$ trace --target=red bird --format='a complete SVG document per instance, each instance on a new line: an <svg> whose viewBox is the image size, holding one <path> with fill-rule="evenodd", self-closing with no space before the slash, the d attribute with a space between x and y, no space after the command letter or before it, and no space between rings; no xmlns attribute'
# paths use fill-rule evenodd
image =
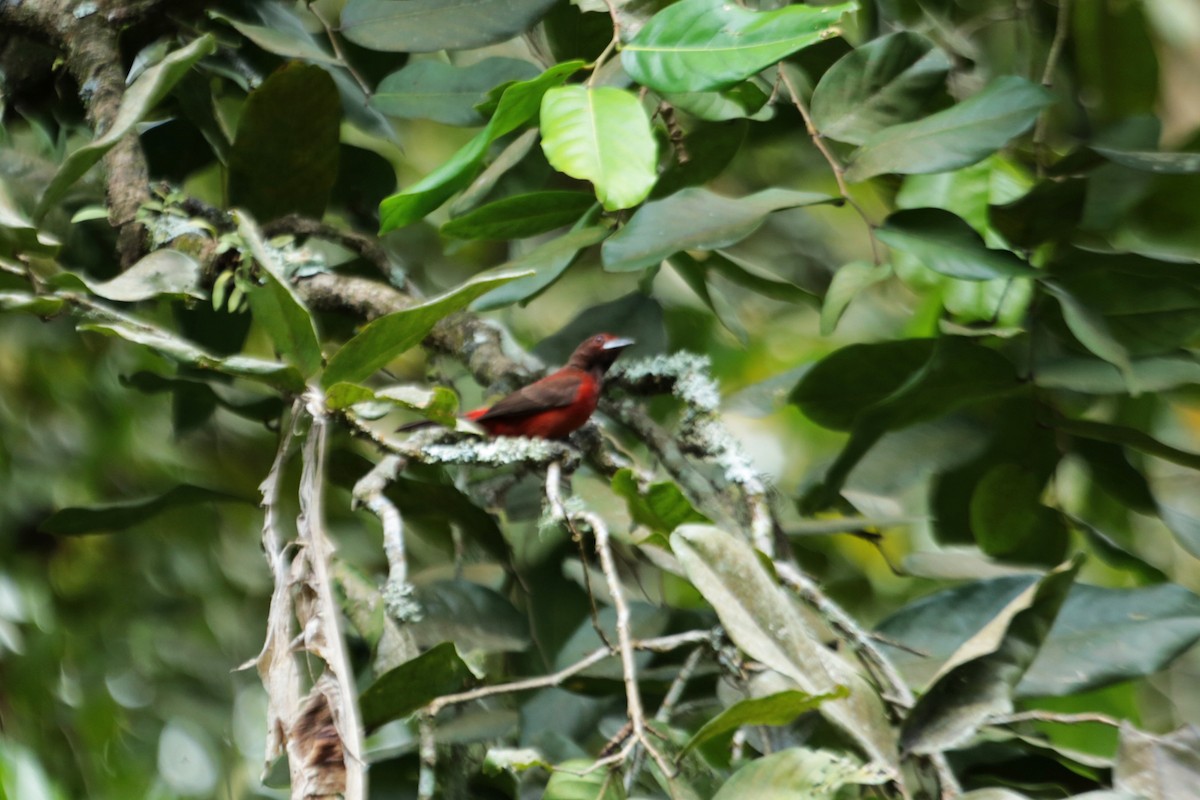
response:
<svg viewBox="0 0 1200 800"><path fill-rule="evenodd" d="M523 436L550 439L562 439L584 424L596 409L605 373L624 349L633 344L633 340L606 333L591 336L579 345L563 368L503 398L491 406L470 411L464 416L495 436ZM405 430L424 425L419 422L401 429Z"/></svg>

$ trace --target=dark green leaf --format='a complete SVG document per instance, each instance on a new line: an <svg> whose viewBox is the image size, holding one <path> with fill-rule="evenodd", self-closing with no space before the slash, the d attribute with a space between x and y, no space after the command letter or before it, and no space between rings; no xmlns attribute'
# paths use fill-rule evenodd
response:
<svg viewBox="0 0 1200 800"><path fill-rule="evenodd" d="M1131 394L1138 394L1140 389L1132 372L1132 366L1128 350L1113 334L1105 318L1064 288L1052 282L1045 282L1044 289L1059 301L1067 326L1079 341L1093 353L1116 367L1125 379L1126 386Z"/></svg>
<svg viewBox="0 0 1200 800"><path fill-rule="evenodd" d="M487 126L443 164L407 189L384 199L380 205L380 234L411 224L440 206L452 195L471 181L492 142L519 127L536 114L546 91L561 84L585 64L577 60L554 65L536 78L511 84L503 92L496 110Z"/></svg>
<svg viewBox="0 0 1200 800"><path fill-rule="evenodd" d="M219 406L245 419L266 423L278 420L284 409L280 397L270 396L246 401L230 400L215 391L208 382L199 378L183 377L169 377L146 371L142 371L129 376L120 376L121 384L147 394L170 392L177 397L182 394L204 396L198 405L214 408Z"/></svg>
<svg viewBox="0 0 1200 800"><path fill-rule="evenodd" d="M489 653L522 651L530 645L529 625L524 615L504 596L484 586L461 579L436 582L419 586L416 597L422 608L422 617L409 626L418 643L423 646L431 642L453 641L458 648L469 657L472 652Z"/></svg>
<svg viewBox="0 0 1200 800"><path fill-rule="evenodd" d="M254 504L256 501L225 492L187 484L183 484L172 488L163 494L147 499L110 505L64 508L53 513L41 523L40 528L45 532L58 535L76 535L122 531L151 519L169 509L203 504L232 502Z"/></svg>
<svg viewBox="0 0 1200 800"><path fill-rule="evenodd" d="M1200 173L1200 153L1146 151L1130 151L1092 145L1091 149L1115 163L1138 170L1164 174L1191 174Z"/></svg>
<svg viewBox="0 0 1200 800"><path fill-rule="evenodd" d="M920 117L945 95L943 87L951 64L948 55L927 39L915 33L902 31L866 43L845 55L825 73L813 91L811 105L813 122L822 135L861 146L870 135L897 124L909 122Z"/></svg>
<svg viewBox="0 0 1200 800"><path fill-rule="evenodd" d="M549 89L542 99L540 118L543 152L553 168L569 176L592 182L597 197L608 211L630 208L642 202L648 195L657 177L657 144L650 126L650 120L638 97L632 92L614 87L598 87L571 85Z"/></svg>
<svg viewBox="0 0 1200 800"><path fill-rule="evenodd" d="M601 255L608 271L634 271L658 264L675 253L684 250L710 250L731 245L750 235L762 225L768 214L783 209L837 201L832 196L780 189L771 189L741 198L728 198L698 187L691 187L659 200L651 201L637 211L627 224L604 244Z"/></svg>
<svg viewBox="0 0 1200 800"><path fill-rule="evenodd" d="M826 293L821 309L820 333L824 336L829 336L834 332L841 317L852 300L862 291L874 284L887 279L893 273L887 264L874 264L864 261L853 261L842 266L835 272Z"/></svg>
<svg viewBox="0 0 1200 800"><path fill-rule="evenodd" d="M675 158L659 176L651 193L651 199L661 199L686 187L702 185L721 174L737 154L745 139L749 126L745 120L733 120L728 122L698 125L687 133L675 151Z"/></svg>
<svg viewBox="0 0 1200 800"><path fill-rule="evenodd" d="M528 238L574 223L595 204L594 197L581 192L565 191L542 191L508 197L475 209L444 224L441 229L443 234L457 238L505 240Z"/></svg>
<svg viewBox="0 0 1200 800"><path fill-rule="evenodd" d="M400 3L393 0L349 0L342 11L340 31L352 42L371 49L399 52L432 52L440 50L472 49L508 39L534 25L554 5L554 0L406 0Z"/></svg>
<svg viewBox="0 0 1200 800"><path fill-rule="evenodd" d="M354 383L363 380L393 359L421 341L430 330L443 318L467 306L471 301L496 287L531 274L525 271L481 275L440 296L376 319L367 325L331 357L321 383L327 387L343 381Z"/></svg>
<svg viewBox="0 0 1200 800"><path fill-rule="evenodd" d="M256 225L245 214L235 212L239 231L260 267L263 285L254 287L247 293L253 316L269 333L279 354L296 367L306 379L317 373L324 364L319 340L311 313L296 295L285 277L279 269L274 256L267 248Z"/></svg>
<svg viewBox="0 0 1200 800"><path fill-rule="evenodd" d="M1007 75L996 79L976 95L952 107L914 122L891 126L871 135L851 159L846 174L847 179L855 182L886 173L913 174L943 172L976 163L1005 145L1012 138L1030 128L1042 110L1052 102L1052 96L1046 89L1016 76Z"/></svg>
<svg viewBox="0 0 1200 800"><path fill-rule="evenodd" d="M1200 453L1186 451L1170 446L1139 430L1124 426L1058 416L1051 422L1057 430L1083 438L1123 445L1156 457L1196 470L1200 470Z"/></svg>
<svg viewBox="0 0 1200 800"><path fill-rule="evenodd" d="M920 208L893 212L876 232L877 237L889 246L911 254L929 268L939 273L958 279L981 281L1000 278L1028 277L1038 274L1029 264L1007 250L996 250L986 247L982 238L965 221L948 211L935 208Z"/></svg>
<svg viewBox="0 0 1200 800"><path fill-rule="evenodd" d="M403 718L420 709L437 697L460 690L472 677L472 672L460 656L453 642L444 642L382 675L361 693L359 700L364 726L369 732L388 722Z"/></svg>
<svg viewBox="0 0 1200 800"><path fill-rule="evenodd" d="M217 50L215 39L210 35L204 35L170 54L157 64L147 70L124 92L117 114L107 129L92 141L69 154L43 192L34 215L35 222L42 220L51 207L61 199L68 189L92 167L161 101L196 62Z"/></svg>
<svg viewBox="0 0 1200 800"><path fill-rule="evenodd" d="M247 99L242 111L228 161L227 185L230 205L246 208L257 219L265 223L292 212L317 218L322 217L337 175L339 129L343 105L333 80L324 68L291 61L273 72Z"/></svg>
<svg viewBox="0 0 1200 800"><path fill-rule="evenodd" d="M793 283L763 274L764 270L725 251L711 252L703 262L707 270L734 284L753 291L771 299L783 302L813 304L818 299L815 294Z"/></svg>
<svg viewBox="0 0 1200 800"><path fill-rule="evenodd" d="M49 235L39 232L11 195L4 182L0 180L0 256L8 257L22 253L28 253L42 255L54 255L60 248L59 242Z"/></svg>
<svg viewBox="0 0 1200 800"><path fill-rule="evenodd" d="M537 247L507 264L506 268L535 271L533 275L518 279L489 292L473 302L471 309L477 311L484 311L502 307L516 302L527 303L534 298L560 278L583 250L603 240L611 232L605 226L577 227L577 228Z"/></svg>
<svg viewBox="0 0 1200 800"><path fill-rule="evenodd" d="M847 694L843 686L828 694L815 696L797 690L788 690L767 696L739 701L705 723L689 740L681 752L685 753L691 749L713 738L733 731L745 725L784 725L792 723L801 715L813 711L824 701L843 698Z"/></svg>
<svg viewBox="0 0 1200 800"><path fill-rule="evenodd" d="M699 92L723 88L748 78L794 52L838 33L834 26L844 14L857 10L858 4L853 2L822 8L799 5L759 13L721 0L681 0L656 13L622 49L622 64L631 77L640 84L661 92Z"/></svg>
<svg viewBox="0 0 1200 800"><path fill-rule="evenodd" d="M703 120L712 121L721 121L747 118L759 121L770 119L775 111L767 104L768 94L753 81L747 81L719 91L666 93L662 99L677 109Z"/></svg>
<svg viewBox="0 0 1200 800"><path fill-rule="evenodd" d="M1033 374L1035 384L1046 388L1061 389L1091 394L1128 394L1129 388L1119 369L1109 362L1090 358L1071 358L1067 357L1039 364ZM1135 385L1145 392L1163 391L1200 384L1200 362L1189 356L1162 356L1130 361L1129 372Z"/></svg>
<svg viewBox="0 0 1200 800"><path fill-rule="evenodd" d="M1067 544L1068 534L1062 515L1039 502L1045 486L1045 476L1034 473L1022 464L1006 462L994 465L980 480L971 496L969 511L972 531L982 551L992 557L1017 557L1023 562L1035 561L1028 554L1031 547L1043 552L1050 551L1051 559L1035 559L1041 561L1062 558Z"/></svg>
<svg viewBox="0 0 1200 800"><path fill-rule="evenodd" d="M1079 569L1080 561L1076 560L1053 570L1019 594L982 628L956 651L938 673L929 689L921 696L903 723L901 742L903 750L914 753L940 752L963 744L990 716L1012 712L1012 694L1033 661L1056 618Z"/></svg>
<svg viewBox="0 0 1200 800"><path fill-rule="evenodd" d="M340 65L338 58L328 53L308 36L295 30L251 24L230 17L217 11L208 11L210 18L219 20L228 24L263 50L286 58L313 61L333 65Z"/></svg>
<svg viewBox="0 0 1200 800"><path fill-rule="evenodd" d="M668 343L662 308L655 299L641 292L635 291L610 301L587 308L560 330L540 342L534 349L534 354L547 363L563 364L581 341L598 331L605 330L634 339L636 343L625 352L624 359L638 358L664 352Z"/></svg>
<svg viewBox="0 0 1200 800"><path fill-rule="evenodd" d="M1083 178L1057 181L1043 181L1022 197L1005 204L988 206L988 222L1014 247L1030 250L1046 242L1070 239L1082 218L1088 183Z"/></svg>
<svg viewBox="0 0 1200 800"><path fill-rule="evenodd" d="M669 534L679 525L692 522L709 522L708 518L696 510L675 484L670 482L658 482L650 484L643 493L639 488L632 470L621 469L612 477L612 488L615 493L626 500L630 514L634 521L660 533Z"/></svg>
<svg viewBox="0 0 1200 800"><path fill-rule="evenodd" d="M528 61L510 58L492 57L464 67L433 60L415 61L381 80L370 102L373 107L389 116L408 119L428 119L446 124L466 126L483 125L486 119L474 108L493 87L512 81L525 80L538 75L538 69Z"/></svg>

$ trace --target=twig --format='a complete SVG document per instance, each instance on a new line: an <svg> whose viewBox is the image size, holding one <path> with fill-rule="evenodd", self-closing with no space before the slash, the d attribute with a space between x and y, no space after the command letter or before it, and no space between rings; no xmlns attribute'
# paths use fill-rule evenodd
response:
<svg viewBox="0 0 1200 800"><path fill-rule="evenodd" d="M1042 86L1048 89L1052 87L1054 74L1069 32L1071 0L1059 0L1054 35L1043 72L1041 82ZM1044 173L1045 152L1044 143L1047 127L1049 108L1038 116L1032 140L1038 162L1037 166L1039 177Z"/></svg>
<svg viewBox="0 0 1200 800"><path fill-rule="evenodd" d="M666 725L669 721L686 688L705 653L711 651L710 647L702 646L694 649L686 658L675 677L654 716L656 722ZM627 794L635 784L644 763L644 751L638 750L634 756L633 762L625 778L625 787Z"/></svg>
<svg viewBox="0 0 1200 800"><path fill-rule="evenodd" d="M386 250L376 238L350 230L346 230L322 221L295 214L291 214L262 224L262 230L265 236L272 237L282 234L291 234L297 236L311 236L335 243L350 250L372 265L385 280L392 281L394 271L392 262ZM397 288L415 298L420 294L406 278Z"/></svg>
<svg viewBox="0 0 1200 800"><path fill-rule="evenodd" d="M337 58L347 70L354 79L368 99L372 96L373 90L354 67L351 62L346 56L334 29L325 18L313 0L307 0L307 8L317 19L324 29Z"/></svg>
<svg viewBox="0 0 1200 800"><path fill-rule="evenodd" d="M807 131L814 144L830 166L840 194L844 201L855 210L866 226L872 251L873 260L876 265L882 263L876 238L874 225L863 209L851 195L844 176L846 170L826 144L823 136L816 128L799 91L781 64L778 71L780 79L789 92L794 105L802 116Z"/></svg>
<svg viewBox="0 0 1200 800"><path fill-rule="evenodd" d="M384 493L388 484L397 478L406 461L392 454L382 459L364 476L355 485L353 491L354 501L363 505L380 519L383 530L384 551L389 565L388 582L392 584L407 585L407 564L403 534L403 520L398 509Z"/></svg>
<svg viewBox="0 0 1200 800"><path fill-rule="evenodd" d="M585 592L589 598L591 622L598 637L608 649L614 650L599 620L599 610L591 582L591 577L582 534L575 526L571 516L566 510L561 499L561 464L557 460L547 467L546 488L547 505L553 517L563 522L571 534L571 538L579 548L582 576Z"/></svg>
<svg viewBox="0 0 1200 800"><path fill-rule="evenodd" d="M419 719L418 726L420 763L417 792L418 800L431 800L435 797L436 787L436 776L437 754L434 721L432 714L422 714Z"/></svg>

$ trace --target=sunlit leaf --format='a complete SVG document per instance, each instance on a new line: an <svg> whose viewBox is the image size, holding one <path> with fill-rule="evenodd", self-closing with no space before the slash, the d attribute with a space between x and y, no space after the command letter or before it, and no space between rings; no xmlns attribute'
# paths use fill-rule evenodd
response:
<svg viewBox="0 0 1200 800"><path fill-rule="evenodd" d="M698 92L720 89L746 79L794 52L839 33L834 26L844 14L857 10L858 3L850 2L823 8L795 5L771 11L756 12L723 0L681 0L656 13L622 49L622 63L626 71L640 84L662 92Z"/></svg>
<svg viewBox="0 0 1200 800"><path fill-rule="evenodd" d="M681 524L699 522L709 522L708 518L696 510L675 484L670 482L657 482L650 485L644 491L640 490L633 472L627 469L621 469L612 478L613 491L626 500L632 519L656 532L668 534Z"/></svg>

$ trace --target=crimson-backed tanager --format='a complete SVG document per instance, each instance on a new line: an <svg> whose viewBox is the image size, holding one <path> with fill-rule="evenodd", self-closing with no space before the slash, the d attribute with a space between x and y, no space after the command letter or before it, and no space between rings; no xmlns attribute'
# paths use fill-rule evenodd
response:
<svg viewBox="0 0 1200 800"><path fill-rule="evenodd" d="M623 350L633 344L633 340L606 333L600 333L589 337L576 348L565 366L553 373L508 395L490 406L469 411L464 416L494 436L522 436L550 439L562 439L583 425L596 409L605 374ZM429 424L424 421L404 426L399 430L409 430Z"/></svg>

